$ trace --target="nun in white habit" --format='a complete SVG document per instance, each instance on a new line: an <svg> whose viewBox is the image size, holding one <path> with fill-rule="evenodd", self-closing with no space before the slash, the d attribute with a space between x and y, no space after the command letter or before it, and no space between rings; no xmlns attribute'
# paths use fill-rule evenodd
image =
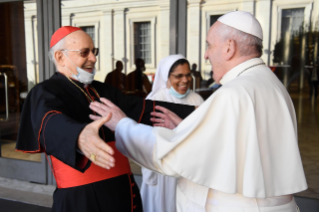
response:
<svg viewBox="0 0 319 212"><path fill-rule="evenodd" d="M177 103L198 106L204 101L201 96L190 90L191 74L188 61L181 55L172 55L162 59L159 64L156 74L155 80L152 88L152 92L147 96L147 99ZM141 194L144 211L149 212L175 212L176 208L175 199L177 179L173 177L163 175L152 171L143 167L142 169L143 179L141 189Z"/></svg>

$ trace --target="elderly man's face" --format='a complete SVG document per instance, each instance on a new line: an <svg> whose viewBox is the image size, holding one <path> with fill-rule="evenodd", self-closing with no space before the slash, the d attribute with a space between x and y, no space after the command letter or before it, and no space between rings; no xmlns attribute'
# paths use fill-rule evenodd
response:
<svg viewBox="0 0 319 212"><path fill-rule="evenodd" d="M76 69L75 65L76 66L90 73L92 73L96 62L96 58L94 54L90 51L89 55L86 57L82 57L79 52L68 51L66 54L70 60L69 61L66 57L65 61L65 65L70 71L76 75L77 73ZM70 35L66 37L65 44L66 45L65 49L72 50L80 50L85 48L89 48L91 50L95 47L92 40L90 36L84 32L82 31L77 31L70 34ZM71 63L73 62L74 64Z"/></svg>
<svg viewBox="0 0 319 212"><path fill-rule="evenodd" d="M204 56L207 61L207 59L209 60L212 67L213 77L214 80L219 84L220 79L224 76L226 72L225 71L223 67L223 62L222 51L224 46L223 43L220 38L215 32L218 27L219 27L221 23L217 21L209 30L207 36L206 42L207 44L207 48Z"/></svg>

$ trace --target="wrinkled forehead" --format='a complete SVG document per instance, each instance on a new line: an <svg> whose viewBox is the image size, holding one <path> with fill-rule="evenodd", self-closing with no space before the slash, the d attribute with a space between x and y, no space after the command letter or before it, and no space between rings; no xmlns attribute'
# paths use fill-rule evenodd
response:
<svg viewBox="0 0 319 212"><path fill-rule="evenodd" d="M86 32L82 31L79 30L68 35L65 39L65 46L69 49L77 49L90 48L90 49L94 48L94 44L92 39Z"/></svg>
<svg viewBox="0 0 319 212"><path fill-rule="evenodd" d="M206 41L208 43L212 43L219 39L220 36L219 35L217 29L218 31L218 28L223 24L218 21L216 21L209 29L207 34Z"/></svg>

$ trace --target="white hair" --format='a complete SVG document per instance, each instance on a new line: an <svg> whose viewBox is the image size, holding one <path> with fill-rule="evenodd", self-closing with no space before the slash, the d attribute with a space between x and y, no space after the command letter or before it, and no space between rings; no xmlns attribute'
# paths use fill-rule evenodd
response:
<svg viewBox="0 0 319 212"><path fill-rule="evenodd" d="M223 42L227 40L227 39L231 39L235 41L238 46L240 55L243 56L247 56L249 55L258 53L260 58L262 54L263 45L261 39L255 36L246 33L231 27L224 24L221 24L215 32L222 40Z"/></svg>
<svg viewBox="0 0 319 212"><path fill-rule="evenodd" d="M55 65L56 67L57 65L57 63L55 57L55 52L64 48L65 46L64 47L65 43L65 38L62 39L58 42L49 50L48 54L49 58Z"/></svg>

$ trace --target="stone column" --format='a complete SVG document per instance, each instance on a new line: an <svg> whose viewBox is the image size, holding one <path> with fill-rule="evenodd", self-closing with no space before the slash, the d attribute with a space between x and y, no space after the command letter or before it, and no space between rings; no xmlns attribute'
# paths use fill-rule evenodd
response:
<svg viewBox="0 0 319 212"><path fill-rule="evenodd" d="M184 55L186 58L187 54L187 48L186 50L187 44L187 5L187 1L185 0L178 0L178 34L177 41L176 41L178 46L177 51L177 53Z"/></svg>
<svg viewBox="0 0 319 212"><path fill-rule="evenodd" d="M199 57L204 57L200 55L201 44L200 39L200 32L201 28L200 23L200 4L201 0L188 0L188 15L187 20L188 18L187 33L187 58L189 61L191 66L194 63L196 63L198 68L200 68L200 64L201 58Z"/></svg>
<svg viewBox="0 0 319 212"><path fill-rule="evenodd" d="M127 64L125 57L125 35L124 37L125 29L125 23L124 25L125 19L125 15L124 8L120 8L122 9L115 9L114 14L114 59L123 61L124 69L126 75L126 62Z"/></svg>
<svg viewBox="0 0 319 212"><path fill-rule="evenodd" d="M256 4L255 0L251 0L247 1L248 0L242 2L242 10L245 11L249 12L254 15L256 15L255 10L255 4Z"/></svg>
<svg viewBox="0 0 319 212"><path fill-rule="evenodd" d="M176 54L177 52L177 45L178 27L178 0L170 0L170 4L169 25L170 30L169 33L170 40L169 49L169 54Z"/></svg>
<svg viewBox="0 0 319 212"><path fill-rule="evenodd" d="M266 64L266 65L270 65L271 53L271 27L272 7L272 0L259 0L256 4L256 12L255 16L260 23L262 27L263 31L263 54L261 58L263 59Z"/></svg>
<svg viewBox="0 0 319 212"><path fill-rule="evenodd" d="M186 56L186 45L187 19L187 4L186 0L170 0L170 50L170 54L178 54L178 53L183 55Z"/></svg>
<svg viewBox="0 0 319 212"><path fill-rule="evenodd" d="M103 15L101 25L102 25L101 29L100 48L101 73L104 77L102 78L105 79L105 76L114 69L114 65L113 56L114 52L113 31L113 12L110 8L110 10L103 11Z"/></svg>
<svg viewBox="0 0 319 212"><path fill-rule="evenodd" d="M159 22L158 26L159 26L158 32L157 34L159 35L157 41L159 50L159 54L157 54L157 62L158 62L163 58L168 56L169 54L169 43L170 35L169 22L170 12L169 7L169 3L168 1L164 4L160 5L160 13ZM156 64L155 64L156 66L158 65Z"/></svg>
<svg viewBox="0 0 319 212"><path fill-rule="evenodd" d="M37 83L38 79L37 78L38 72L37 67L35 64L38 60L39 59L35 58L36 54L36 52L35 54L36 48L34 47L38 46L33 42L36 41L34 38L36 30L34 30L34 23L33 23L36 19L32 17L36 17L36 13L34 13L34 15L29 14L25 14L24 25L25 23L25 37L26 63L28 88L29 92L33 86Z"/></svg>

